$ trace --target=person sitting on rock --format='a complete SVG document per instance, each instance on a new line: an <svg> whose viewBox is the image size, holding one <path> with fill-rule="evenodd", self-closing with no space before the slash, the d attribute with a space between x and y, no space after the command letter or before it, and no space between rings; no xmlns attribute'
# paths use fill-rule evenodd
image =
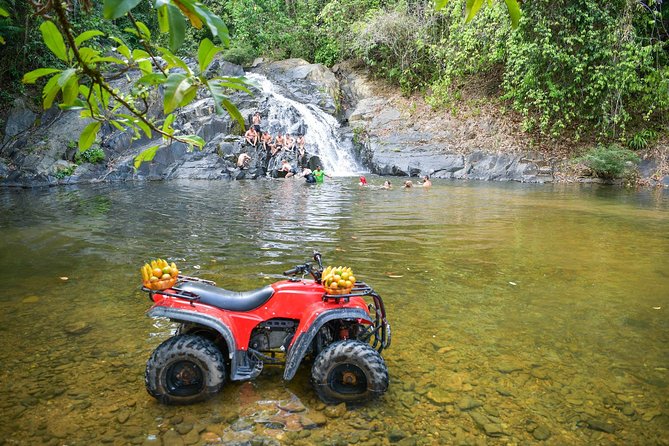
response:
<svg viewBox="0 0 669 446"><path fill-rule="evenodd" d="M290 136L291 135L287 133L284 138L284 145L285 149L291 153L293 152L296 146L295 145L295 139Z"/></svg>
<svg viewBox="0 0 669 446"><path fill-rule="evenodd" d="M252 121L254 130L259 134L261 133L261 126L260 128L261 121L261 117L260 113L256 111L254 115L253 116Z"/></svg>
<svg viewBox="0 0 669 446"><path fill-rule="evenodd" d="M304 152L305 148L305 139L303 134L299 134L297 138L296 142L298 149L302 149Z"/></svg>
<svg viewBox="0 0 669 446"><path fill-rule="evenodd" d="M280 151L281 151L284 146L285 143L284 138L280 132L275 139L274 144L274 145L269 147L271 147L271 152L273 156Z"/></svg>
<svg viewBox="0 0 669 446"><path fill-rule="evenodd" d="M245 142L256 147L258 140L258 134L253 127L251 127L246 131L245 136Z"/></svg>
<svg viewBox="0 0 669 446"><path fill-rule="evenodd" d="M285 177L285 178L289 178L293 176L295 173L295 171L287 160L283 159L281 162L281 166L279 170L281 172L286 172Z"/></svg>
<svg viewBox="0 0 669 446"><path fill-rule="evenodd" d="M267 131L263 132L260 141L261 145L263 149L269 152L273 144L272 137Z"/></svg>
<svg viewBox="0 0 669 446"><path fill-rule="evenodd" d="M251 157L247 154L249 153L244 152L238 156L237 166L242 169L246 169L248 168L251 161Z"/></svg>

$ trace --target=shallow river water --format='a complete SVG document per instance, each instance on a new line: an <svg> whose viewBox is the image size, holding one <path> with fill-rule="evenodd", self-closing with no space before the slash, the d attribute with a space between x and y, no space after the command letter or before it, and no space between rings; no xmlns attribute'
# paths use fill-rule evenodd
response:
<svg viewBox="0 0 669 446"><path fill-rule="evenodd" d="M354 178L338 178L314 187L297 180L238 182L181 182L65 187L29 190L0 189L0 336L0 444L50 445L313 444L360 445L609 444L632 445L669 444L669 192L658 190L635 191L592 186L438 182L429 190L383 190L358 187ZM143 380L145 363L154 348L175 329L169 321L151 320L143 314L151 305L140 289L139 266L152 257L173 259L184 273L215 280L219 286L236 290L252 289L271 282L282 271L308 259L313 248L321 250L326 264L347 264L384 297L393 331L393 346L384 353L392 382L385 397L360 407L327 407L318 401L309 385L309 366L303 367L292 382L282 382L280 369L268 367L254 383L230 383L211 401L186 407L161 406L146 393Z"/></svg>

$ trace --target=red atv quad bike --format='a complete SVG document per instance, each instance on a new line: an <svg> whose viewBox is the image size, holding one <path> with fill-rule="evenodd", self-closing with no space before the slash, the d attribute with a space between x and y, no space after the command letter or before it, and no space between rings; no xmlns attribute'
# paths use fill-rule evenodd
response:
<svg viewBox="0 0 669 446"><path fill-rule="evenodd" d="M216 287L214 282L181 275L173 288L157 291L143 287L154 304L147 314L154 318L167 318L180 324L176 334L159 345L148 360L145 377L148 393L164 404L189 404L207 399L219 392L228 377L232 381L252 380L260 374L264 364L284 366L283 380L292 380L304 359L313 359L311 381L320 399L326 403L367 401L384 393L389 385L388 371L380 352L390 345L390 329L381 297L367 284L358 281L348 294L329 295L321 283L322 265L320 253L314 252L314 264L307 262L283 273L291 278L252 291L235 292ZM304 278L309 272L311 279Z"/></svg>

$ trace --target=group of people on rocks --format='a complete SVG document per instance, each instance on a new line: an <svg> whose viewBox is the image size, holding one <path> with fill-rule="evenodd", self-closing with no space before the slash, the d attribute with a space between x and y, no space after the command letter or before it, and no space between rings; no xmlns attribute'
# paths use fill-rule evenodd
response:
<svg viewBox="0 0 669 446"><path fill-rule="evenodd" d="M257 149L260 148L266 151L270 156L274 156L283 150L295 156L298 162L298 167L302 167L306 165L306 143L304 135L300 134L295 138L288 133L284 135L280 132L274 137L267 131L262 131L260 126L261 122L261 115L257 111L252 118L252 124L246 132L244 136L245 142Z"/></svg>
<svg viewBox="0 0 669 446"><path fill-rule="evenodd" d="M306 150L306 143L304 135L300 133L295 139L288 133L284 134L280 132L274 138L269 132L261 130L261 116L259 112L255 112L251 120L251 125L244 135L244 143L252 146L258 151L266 153L266 160L280 153L285 153L286 157L281 159L280 165L275 171L278 176L286 178L294 177L304 177L307 183L322 183L325 177L331 178L318 166L312 171L308 166L308 158ZM239 155L237 165L241 170L249 167L252 160L250 155L245 152ZM296 159L297 168L293 167L287 159L288 157Z"/></svg>
<svg viewBox="0 0 669 446"><path fill-rule="evenodd" d="M287 159L283 158L277 171L283 178L298 177L304 177L307 183L322 183L325 177L332 178L318 166L312 171L307 164L306 142L303 133L294 138L287 132L284 136L280 131L275 138L267 132L261 130L261 115L256 111L252 117L252 124L245 133L244 138L245 143L266 152L268 159L283 151L288 155L294 156L297 161L297 169L290 164ZM239 155L237 163L238 167L244 169L248 168L251 162L251 157L245 152ZM432 184L428 176L423 177L422 187L430 187ZM408 180L403 183L402 188L413 188L413 181ZM359 186L369 186L365 177L361 175ZM392 189L391 181L386 180L381 189Z"/></svg>

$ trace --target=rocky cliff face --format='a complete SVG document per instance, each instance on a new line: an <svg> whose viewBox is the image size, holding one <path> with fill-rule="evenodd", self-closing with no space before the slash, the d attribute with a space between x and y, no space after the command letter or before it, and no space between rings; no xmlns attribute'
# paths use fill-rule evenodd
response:
<svg viewBox="0 0 669 446"><path fill-rule="evenodd" d="M532 144L529 136L521 132L517 124L498 114L498 109L486 106L486 100L479 101L479 105L454 116L448 111L433 112L421 99L406 99L345 64L332 68L339 76L345 112L344 118L350 127L358 155L366 166L373 172L382 175L417 176L430 175L435 178L529 182L534 183L559 182L603 182L582 166L576 166L565 156L528 149ZM658 165L669 164L669 160L650 157L640 162L639 175L648 185L669 184L669 176L657 175Z"/></svg>
<svg viewBox="0 0 669 446"><path fill-rule="evenodd" d="M487 111L456 117L444 112L433 113L420 101L411 101L381 87L364 74L348 65L335 66L333 70L297 59L270 63L259 62L250 70L268 77L282 96L303 104L311 104L338 118L343 126L338 132L353 141L357 157L364 168L381 175L411 176L430 175L436 178L513 181L542 183L564 180L571 167L568 160L527 150L528 144L508 120ZM108 181L155 180L178 178L203 179L227 179L262 178L276 168L280 158L295 159L286 153L272 157L264 152L242 144L241 129L226 115L216 115L211 97L201 97L180 111L173 126L183 134L197 134L207 142L203 150L189 151L182 143L173 143L161 148L152 162L144 162L138 170L133 167L134 157L144 149L161 142L144 138L133 142L131 132L120 132L110 125L103 128L96 143L104 152L106 160L102 164L75 163L76 141L86 122L75 112L60 111L56 108L40 113L33 112L22 100L17 100L6 125L0 149L0 185L24 187ZM235 91L230 97L245 117L259 110L266 120L272 99L259 88L252 88L254 96ZM210 69L212 74L227 76L245 74L241 67L217 59ZM650 177L665 160L649 159L641 164L641 175ZM239 169L235 163L242 152L248 152L252 160L248 169ZM160 114L160 98L153 98L152 113ZM652 181L669 185L669 177L656 178ZM579 181L599 181L589 177L582 177Z"/></svg>

